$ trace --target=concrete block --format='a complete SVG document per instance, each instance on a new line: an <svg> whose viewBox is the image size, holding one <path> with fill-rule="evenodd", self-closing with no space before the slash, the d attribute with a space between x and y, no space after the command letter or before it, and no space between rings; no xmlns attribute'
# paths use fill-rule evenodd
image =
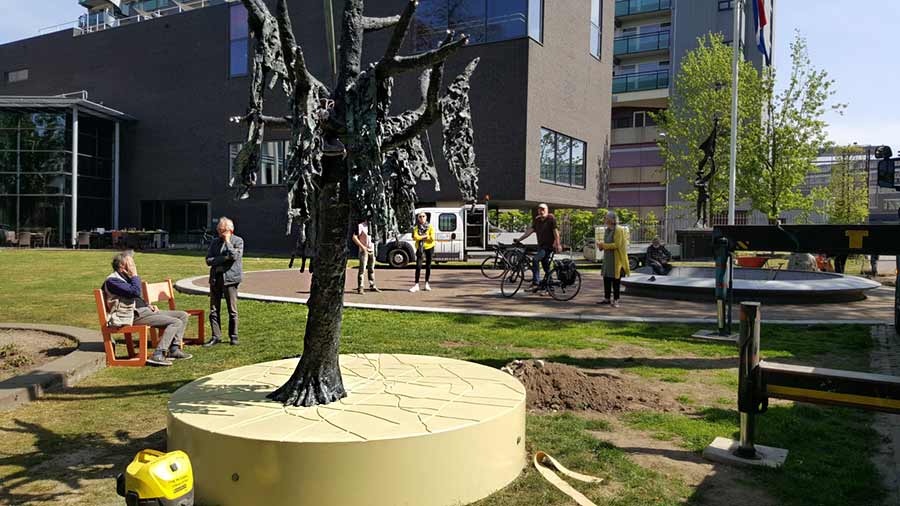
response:
<svg viewBox="0 0 900 506"><path fill-rule="evenodd" d="M747 459L739 457L734 454L735 450L739 447L739 441L721 437L717 437L710 445L705 448L702 455L706 459L714 462L732 465L743 466L754 466L761 467L778 468L782 466L786 460L788 454L788 450L760 445L755 445L758 458L754 459Z"/></svg>

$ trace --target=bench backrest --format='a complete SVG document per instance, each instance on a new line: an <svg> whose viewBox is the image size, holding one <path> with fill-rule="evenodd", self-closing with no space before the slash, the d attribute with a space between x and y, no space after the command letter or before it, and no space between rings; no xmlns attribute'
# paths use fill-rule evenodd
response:
<svg viewBox="0 0 900 506"><path fill-rule="evenodd" d="M153 304L159 302L168 302L169 310L175 310L174 290L171 279L167 278L164 282L150 283L142 282L142 292L144 300L149 304Z"/></svg>
<svg viewBox="0 0 900 506"><path fill-rule="evenodd" d="M97 311L101 330L104 331L107 329L107 323L109 319L107 314L106 303L104 295L103 290L99 289L94 289L94 293Z"/></svg>

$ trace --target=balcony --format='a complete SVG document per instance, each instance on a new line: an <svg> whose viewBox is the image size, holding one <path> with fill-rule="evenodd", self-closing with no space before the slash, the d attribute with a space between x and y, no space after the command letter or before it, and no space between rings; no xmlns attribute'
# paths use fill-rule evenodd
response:
<svg viewBox="0 0 900 506"><path fill-rule="evenodd" d="M79 0L80 4L86 8L108 6L102 10L96 10L80 16L78 20L48 27L39 30L39 35L72 29L73 35L77 36L106 30L177 14L191 10L240 1L238 0L144 0L121 4L118 11L112 8L112 4L120 4L115 0Z"/></svg>
<svg viewBox="0 0 900 506"><path fill-rule="evenodd" d="M659 70L655 71L643 72L614 76L613 79L613 94L651 90L667 89L669 85L669 70Z"/></svg>
<svg viewBox="0 0 900 506"><path fill-rule="evenodd" d="M619 128L611 128L611 145L656 143L659 139L659 132L657 126L645 126L643 127Z"/></svg>
<svg viewBox="0 0 900 506"><path fill-rule="evenodd" d="M660 51L667 52L670 46L670 31L658 31L658 32L620 37L614 40L614 56L640 54Z"/></svg>
<svg viewBox="0 0 900 506"><path fill-rule="evenodd" d="M621 17L636 16L644 14L655 13L663 11L671 10L671 0L617 0L615 4L615 17Z"/></svg>

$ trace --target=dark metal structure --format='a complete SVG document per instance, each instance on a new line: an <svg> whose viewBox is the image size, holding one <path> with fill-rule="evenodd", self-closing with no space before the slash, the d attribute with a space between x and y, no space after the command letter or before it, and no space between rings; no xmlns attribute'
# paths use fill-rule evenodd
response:
<svg viewBox="0 0 900 506"><path fill-rule="evenodd" d="M435 49L408 56L399 55L419 2L410 0L400 16L370 17L364 14L365 0L344 1L337 81L331 88L310 74L302 48L297 44L286 0L278 0L276 16L271 14L264 0L241 0L247 9L250 34L256 39L248 114L235 119L249 126L247 139L236 156L235 165L240 177L237 197L246 199L259 178L264 128L274 125L291 128L291 150L286 164L288 233L292 222L300 222L300 243L316 252L310 268L313 272L302 358L289 381L268 396L287 405L306 406L331 403L346 396L338 362L350 224L367 219L375 234L385 237L411 225L417 198L415 188L418 181L437 181L437 175L418 137L434 122L442 120L444 156L466 202L477 197L478 168L475 164L474 135L468 95L470 79L479 60L472 60L442 96L444 61L469 40L450 31ZM394 115L392 110L394 78L408 72L420 72L421 104L417 109ZM364 34L383 30L393 31L382 59L364 67L362 63ZM280 80L289 105L287 114L273 116L264 114L265 92Z"/></svg>
<svg viewBox="0 0 900 506"><path fill-rule="evenodd" d="M761 320L760 303L741 303L740 323L738 407L740 414L740 444L734 455L742 458L751 459L759 458L753 444L758 415L766 412L769 398L775 398L821 404L858 408L866 410L900 414L900 377L886 375L773 363L760 360L760 324Z"/></svg>
<svg viewBox="0 0 900 506"><path fill-rule="evenodd" d="M704 155L698 166L695 180L693 184L697 192L697 206L696 210L697 220L697 228L706 228L709 223L709 212L711 196L709 190L709 185L716 172L715 153L719 127L718 128L719 119L717 116L714 120L713 129L709 136L699 147ZM711 165L708 173L704 174L704 168L708 162Z"/></svg>
<svg viewBox="0 0 900 506"><path fill-rule="evenodd" d="M732 253L739 250L801 252L824 252L830 255L855 254L897 255L897 263L900 270L900 224L887 225L747 225L715 226L713 232L713 244L716 263L716 291L718 330L720 335L730 335L731 321L733 271ZM895 287L895 308L894 315L895 329L900 334L900 292Z"/></svg>

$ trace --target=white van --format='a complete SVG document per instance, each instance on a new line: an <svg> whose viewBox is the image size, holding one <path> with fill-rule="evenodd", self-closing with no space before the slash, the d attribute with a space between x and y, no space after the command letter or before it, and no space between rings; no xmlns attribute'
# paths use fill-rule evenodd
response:
<svg viewBox="0 0 900 506"><path fill-rule="evenodd" d="M459 261L467 261L471 253L488 251L493 245L510 243L522 233L490 231L487 216L487 207L483 204L474 204L458 207L428 207L416 209L415 216L424 211L428 217L428 221L434 226L436 244L433 258L434 262ZM376 252L377 261L396 267L403 267L415 260L415 245L410 231L379 245ZM524 243L536 241L533 234Z"/></svg>

